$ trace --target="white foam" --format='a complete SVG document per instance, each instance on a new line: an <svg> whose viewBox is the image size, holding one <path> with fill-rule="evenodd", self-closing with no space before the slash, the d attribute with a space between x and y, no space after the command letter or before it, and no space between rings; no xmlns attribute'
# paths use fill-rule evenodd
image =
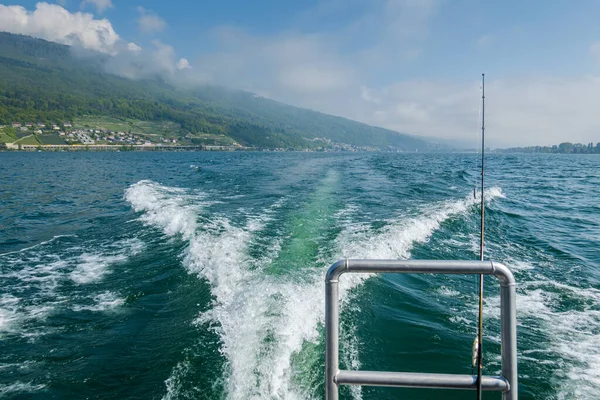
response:
<svg viewBox="0 0 600 400"><path fill-rule="evenodd" d="M108 273L108 266L112 264L125 261L128 257L124 254L113 256L107 256L99 254L91 254L85 253L80 256L80 261L75 271L70 274L71 279L76 283L80 284L84 284L100 280L104 275Z"/></svg>
<svg viewBox="0 0 600 400"><path fill-rule="evenodd" d="M510 267L511 270L516 271L522 271L533 270L536 268L530 263L519 261L514 261L516 262L511 262Z"/></svg>
<svg viewBox="0 0 600 400"><path fill-rule="evenodd" d="M543 282L543 285L549 284L558 288L571 299L582 298L590 304L582 310L572 310L560 311L557 306L559 294L532 288L536 287L536 283L530 283L526 286L517 305L521 314L541 322L544 334L548 336L550 341L549 347L564 360L563 372L558 376L560 384L559 400L572 398L589 399L596 398L600 388L600 332L598 328L600 324L600 291L593 289L586 289L574 287L554 281Z"/></svg>
<svg viewBox="0 0 600 400"><path fill-rule="evenodd" d="M30 361L26 361L15 363L6 363L0 364L0 371L4 371L4 373L14 373L14 371L18 371L20 373L26 373L31 371L37 367L42 364L41 362L28 360ZM10 372L5 372L8 370L13 370Z"/></svg>
<svg viewBox="0 0 600 400"><path fill-rule="evenodd" d="M201 201L202 195L191 196L182 189L162 186L152 181L144 180L133 185L126 190L125 195L125 199L131 203L136 212L145 211L141 219L149 225L160 227L167 235L172 235L181 234L184 239L188 240L192 238L197 229L197 213L198 207L202 205Z"/></svg>
<svg viewBox="0 0 600 400"><path fill-rule="evenodd" d="M264 215L249 220L244 228L233 226L227 218L216 218L207 222L196 232L197 224L172 223L170 219L177 221L187 220L196 221L196 216L184 199L185 194L147 182L135 184L135 191L128 190L127 197L138 211L144 211L143 220L162 229L166 235L181 235L190 242L183 262L189 272L200 275L210 283L215 302L211 310L199 317L198 323L217 321L222 343L221 350L229 361L229 373L228 396L233 399L270 398L300 399L307 397L291 386L291 359L293 354L300 351L305 340L314 340L318 339L317 324L321 316L321 286L318 277L306 284L284 281L283 277L266 274L260 269L252 269L257 264L246 253L253 234L260 230L269 217ZM172 393L175 375L182 373L178 367L168 382L168 393ZM149 192L154 201L148 202L140 197Z"/></svg>
<svg viewBox="0 0 600 400"><path fill-rule="evenodd" d="M93 305L73 305L72 308L73 311L84 311L84 310L97 312L110 311L115 309L120 306L124 304L125 300L119 297L114 292L106 291L93 296Z"/></svg>
<svg viewBox="0 0 600 400"><path fill-rule="evenodd" d="M134 238L117 242L113 245L107 246L109 251L111 247L115 249L114 252L106 253L84 253L80 255L76 269L70 273L70 277L76 284L85 284L97 281L110 272L109 267L115 264L122 263L128 260L131 255L135 255L142 251L144 244L141 240Z"/></svg>
<svg viewBox="0 0 600 400"><path fill-rule="evenodd" d="M582 288L551 280L538 276L539 280L525 281L519 285L517 291L517 321L520 326L525 326L537 337L526 337L521 334L520 340L539 344L542 348L532 349L522 352L539 364L548 363L548 358L554 358L553 365L560 359L562 368L557 369L554 381L559 385L557 399L595 399L600 389L600 324L600 290L592 288ZM485 313L489 318L500 319L499 297L491 297L486 300ZM564 309L560 305L566 298L585 304L579 309ZM517 266L528 265L521 262L515 262Z"/></svg>
<svg viewBox="0 0 600 400"><path fill-rule="evenodd" d="M446 201L423 207L420 214L412 217L401 216L391 221L375 235L368 224L359 224L349 227L338 239L338 244L344 257L353 258L384 259L407 259L410 255L410 251L414 244L426 242L434 231L438 229L441 223L454 216L466 213L478 200L470 196L460 200ZM493 187L487 190L486 197L488 201L504 196L500 188Z"/></svg>
<svg viewBox="0 0 600 400"><path fill-rule="evenodd" d="M187 360L181 362L177 364L170 376L165 382L167 392L162 398L162 400L174 400L180 398L180 392L182 384L182 381L190 371L190 364Z"/></svg>
<svg viewBox="0 0 600 400"><path fill-rule="evenodd" d="M40 334L37 330L31 331L31 326L37 326L51 313L55 306L63 300L56 290L63 280L65 271L68 267L68 263L55 256L42 255L37 250L33 256L29 256L28 252L3 256L2 261L6 267L0 278L5 292L0 299L0 331L34 337ZM26 325L30 326L28 332L22 328Z"/></svg>
<svg viewBox="0 0 600 400"><path fill-rule="evenodd" d="M184 264L189 272L201 276L209 282L215 302L212 308L197 319L198 324L208 323L219 333L222 343L221 350L228 360L228 397L232 399L305 399L311 396L293 384L292 356L300 352L305 342L318 340L318 323L323 320L323 276L330 262L325 263L319 268L293 272L288 275L272 275L263 270L264 264L248 257L248 246L269 217L265 214L249 220L244 228L235 226L226 218L215 218L198 223L198 207L188 193L179 189L165 187L149 181L141 181L129 188L125 196L137 212L143 212L141 219L148 224L161 229L168 236L180 236L189 243L184 259ZM472 199L436 204L423 215L395 221L377 233L365 225L355 225L340 234L335 252L337 256L388 258L406 258L415 241L425 241L442 222L451 216L466 211L473 203ZM340 290L342 296L366 278L355 275L344 277ZM184 366L177 366L167 382L167 398L171 398ZM359 365L358 344L349 340L345 344L349 351L348 363L353 366ZM279 248L278 241L274 241L270 260L275 259ZM345 219L353 207L337 215ZM359 389L353 393L355 398L361 398ZM206 201L200 196L197 201ZM209 323L215 320L219 325Z"/></svg>
<svg viewBox="0 0 600 400"><path fill-rule="evenodd" d="M4 384L0 385L0 396L4 396L8 395L28 393L33 393L44 389L47 385L39 384L35 384L31 382L18 382L20 381L10 384Z"/></svg>
<svg viewBox="0 0 600 400"><path fill-rule="evenodd" d="M88 284L99 280L111 271L111 266L126 261L129 257L142 251L145 245L142 241L136 238L132 238L109 243L87 242L85 247L70 247L62 250L60 255L47 251L55 248L47 246L52 240L25 251L2 255L0 261L5 267L0 274L0 281L3 285L4 294L0 298L0 332L19 335L33 340L37 337L53 332L62 328L43 324L46 318L58 309L65 308L69 303L72 309L106 310L119 306L124 300L109 297L106 293L99 293L89 289L82 291L69 289L68 296L63 290L65 285L72 286L73 281L79 285Z"/></svg>
<svg viewBox="0 0 600 400"><path fill-rule="evenodd" d="M474 321L461 316L454 315L449 318L449 321L457 325L467 326L476 324L474 322Z"/></svg>
<svg viewBox="0 0 600 400"><path fill-rule="evenodd" d="M68 262L56 256L45 256L44 259L34 257L30 259L25 259L11 260L13 265L17 267L9 269L6 273L2 274L2 278L15 279L19 281L21 285L33 285L39 288L41 291L46 293L53 292L60 283L65 271L68 267Z"/></svg>
<svg viewBox="0 0 600 400"><path fill-rule="evenodd" d="M12 329L19 318L17 311L18 304L20 299L10 294L3 294L0 298L0 332L4 332L12 330Z"/></svg>
<svg viewBox="0 0 600 400"><path fill-rule="evenodd" d="M441 295L447 297L451 297L453 298L458 297L462 294L460 292L456 290L443 285L435 290Z"/></svg>
<svg viewBox="0 0 600 400"><path fill-rule="evenodd" d="M233 227L225 220L220 223L226 228L220 236L200 234L190 243L186 263L190 271L200 274L210 282L216 302L210 311L201 316L199 322L210 320L219 321L218 331L222 340L222 351L229 361L229 379L228 396L234 399L269 398L301 399L307 397L291 386L291 355L300 351L304 341L315 341L319 335L316 329L321 313L315 311L314 302L320 303L321 291L320 284L296 284L285 281L283 277L270 275L260 270L247 270L252 263L245 254L250 238L248 231Z"/></svg>
<svg viewBox="0 0 600 400"><path fill-rule="evenodd" d="M348 324L348 326L341 325L340 330L341 337L340 340L343 347L340 352L341 354L341 359L345 365L345 368L353 370L359 370L361 366L361 362L359 356L359 342L357 332L356 325L352 324ZM362 399L362 386L350 385L350 390L352 398L356 400Z"/></svg>
<svg viewBox="0 0 600 400"><path fill-rule="evenodd" d="M485 189L485 197L487 201L491 201L497 198L506 198L506 197L501 188L496 186Z"/></svg>

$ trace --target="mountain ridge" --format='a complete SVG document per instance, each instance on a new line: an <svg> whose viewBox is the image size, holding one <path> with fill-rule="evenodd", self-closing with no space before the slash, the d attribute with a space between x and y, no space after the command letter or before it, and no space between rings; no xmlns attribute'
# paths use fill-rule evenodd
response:
<svg viewBox="0 0 600 400"><path fill-rule="evenodd" d="M382 150L409 151L436 151L436 145L417 137L310 110L292 106L247 92L206 85L183 89L158 76L153 79L131 80L104 71L110 56L97 54L78 56L68 46L22 35L0 32L0 111L0 125L15 122L40 122L52 123L71 120L83 116L104 116L135 119L143 121L171 121L181 126L181 135L192 138L207 135L228 137L245 146L263 148L316 149L328 142Z"/></svg>

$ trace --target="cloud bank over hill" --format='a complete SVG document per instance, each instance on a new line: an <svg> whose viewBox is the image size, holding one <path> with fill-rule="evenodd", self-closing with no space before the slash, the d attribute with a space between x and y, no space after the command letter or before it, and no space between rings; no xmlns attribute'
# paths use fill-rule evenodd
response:
<svg viewBox="0 0 600 400"><path fill-rule="evenodd" d="M186 58L176 59L174 47L152 39L151 48L145 49L132 42L127 43L115 31L110 21L106 18L98 19L91 13L79 12L70 12L60 5L41 2L36 4L35 10L30 11L21 6L10 6L0 5L0 27L4 31L32 36L67 45L74 46L75 50L82 49L111 55L106 64L107 72L132 79L140 79L172 75L180 70L192 68L189 62ZM148 10L140 7L140 25L147 31L164 29L164 22ZM82 5L93 4L99 12L113 6L111 0L85 0Z"/></svg>

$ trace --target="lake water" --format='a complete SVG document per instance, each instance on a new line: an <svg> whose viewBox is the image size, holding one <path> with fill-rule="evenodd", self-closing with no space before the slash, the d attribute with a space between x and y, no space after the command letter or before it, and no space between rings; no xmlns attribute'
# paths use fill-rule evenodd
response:
<svg viewBox="0 0 600 400"><path fill-rule="evenodd" d="M479 206L473 197L478 161L476 154L284 153L0 153L0 398L30 399L323 399L324 354L323 317L325 270L339 258L478 259ZM517 278L518 342L521 399L596 399L600 390L600 157L593 155L490 155L486 162L486 257L509 266ZM477 325L477 276L381 275L363 279L342 277L341 360L343 368L471 374L471 348ZM484 374L499 374L499 292L496 280L486 278L484 317ZM475 393L359 387L341 390L344 399L463 399ZM485 393L484 399L500 398L498 393Z"/></svg>

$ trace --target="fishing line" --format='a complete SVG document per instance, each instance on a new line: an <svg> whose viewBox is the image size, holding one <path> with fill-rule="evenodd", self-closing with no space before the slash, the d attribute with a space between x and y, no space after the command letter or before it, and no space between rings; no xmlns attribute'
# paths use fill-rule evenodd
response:
<svg viewBox="0 0 600 400"><path fill-rule="evenodd" d="M479 100L478 103L478 111L475 131L476 143L475 151L476 155L479 155L480 143L481 136L479 130L480 130L480 126L482 115L482 104ZM473 194L473 198L476 199L476 194L478 181L476 177L475 178L474 183ZM482 87L480 84L479 90L480 88L480 92L482 91ZM477 163L477 156L476 159L476 166L478 166Z"/></svg>
<svg viewBox="0 0 600 400"><path fill-rule="evenodd" d="M485 74L482 74L482 82L481 91L482 95L481 99L481 193L480 248L480 261L484 261L484 255L485 201L484 197L485 149L485 78ZM483 322L483 301L484 279L483 274L479 274L479 296L478 329L476 343L472 348L477 351L477 399L481 400L482 392L482 371L483 367L482 360L482 344Z"/></svg>

